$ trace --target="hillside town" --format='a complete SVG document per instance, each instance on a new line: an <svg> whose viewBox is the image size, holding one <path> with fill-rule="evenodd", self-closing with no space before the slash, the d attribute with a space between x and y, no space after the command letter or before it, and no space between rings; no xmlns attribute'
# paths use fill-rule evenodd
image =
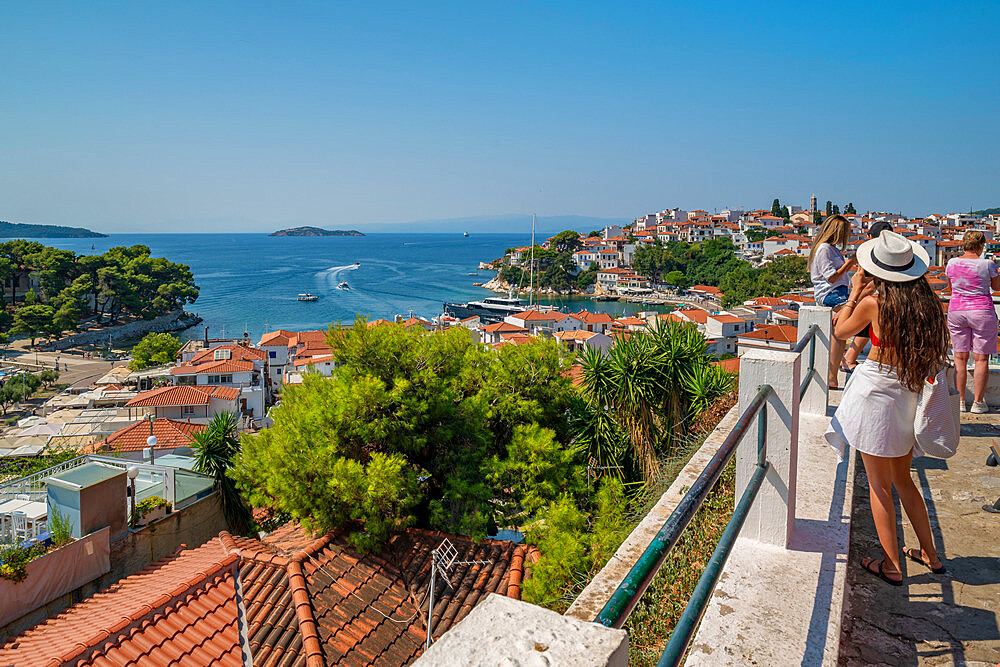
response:
<svg viewBox="0 0 1000 667"><path fill-rule="evenodd" d="M228 472L212 473L205 463L206 445L221 436L219 423L233 419L229 437L270 447L266 435L291 429L293 445L300 448L299 426L276 423L275 414L300 387L309 393L338 369L332 336L392 332L411 336L401 350L420 340L448 337L504 364L547 340L554 356L553 378L578 389L586 358L606 358L611 349L667 322L704 339L698 361L722 378L712 401L731 387L743 355L756 350L792 350L799 337L799 310L816 302L808 283L731 303L722 287L672 279L654 281L638 273L634 264L646 248L674 243L707 245L725 237L737 259L761 270L793 256L803 266L821 212L782 208L783 217L767 211L663 211L588 235L563 233L545 240L538 248L563 252L570 246L577 271L595 273L595 296L644 300L650 307L623 316L581 308L572 313L511 295L446 306L444 314L434 318L357 319L354 325L330 330L270 330L257 339L200 337L181 343L167 358L151 364L96 361L72 351L20 355L21 372L58 369L67 386L27 405L0 436L0 461L48 460L54 465L0 478L0 541L25 551L25 562L5 564L0 589L21 577L34 583L0 604L0 659L27 650L57 651L63 660L75 660L92 652L120 651L141 657L149 640L180 624L187 642L200 638L204 626L186 621L184 607L211 600L226 635L213 650L239 652L240 641L249 641L257 658L285 650L292 663L310 655L317 665L347 655L349 662L407 664L423 652L427 634L441 635L465 616L483 591L519 600L542 556L537 545L525 543L521 523L497 524L487 540L478 543L466 534L404 527L379 551L369 555L337 530L315 537L293 515L258 502L273 492L265 490L251 509L256 537L238 535L221 495ZM427 579L414 580L443 539L466 555L465 576L473 576L472 563L489 562L479 588L439 592L442 606L429 631L413 616L399 628L372 604L348 613L353 598L328 588L329 581L357 581L356 590L368 600L390 595L397 607L428 591ZM944 301L949 297L941 265L961 251L960 237L969 229L981 229L992 244L1000 216L936 215L915 219L888 213L849 214L852 246L860 245L871 225L882 222L924 247L937 262L927 279ZM63 641L64 628L85 618L108 619L120 605L141 622L129 636L97 631L86 646ZM532 263L532 247L511 249L502 262L534 273L547 267ZM166 610L159 616L138 605L138 597L164 597ZM255 580L283 582L279 601ZM388 571L389 561L413 564L401 574ZM273 626L268 605L286 617L283 626ZM43 572L68 567L70 574L56 581ZM179 577L188 588L180 595L173 590ZM248 628L238 629L238 615L247 615Z"/></svg>

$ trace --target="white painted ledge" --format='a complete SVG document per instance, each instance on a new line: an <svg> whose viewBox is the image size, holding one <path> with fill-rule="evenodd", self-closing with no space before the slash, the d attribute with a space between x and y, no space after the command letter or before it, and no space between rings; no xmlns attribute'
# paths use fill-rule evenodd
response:
<svg viewBox="0 0 1000 667"><path fill-rule="evenodd" d="M473 609L468 616L450 629L414 663L423 667L482 666L535 666L626 667L628 660L628 638L626 632L567 617L541 607L495 594L490 595Z"/></svg>
<svg viewBox="0 0 1000 667"><path fill-rule="evenodd" d="M838 462L836 454L822 437L830 418L801 415L797 467L797 501L794 527L788 549L764 544L742 536L737 540L690 650L686 665L836 665L842 615L852 499L853 464Z"/></svg>

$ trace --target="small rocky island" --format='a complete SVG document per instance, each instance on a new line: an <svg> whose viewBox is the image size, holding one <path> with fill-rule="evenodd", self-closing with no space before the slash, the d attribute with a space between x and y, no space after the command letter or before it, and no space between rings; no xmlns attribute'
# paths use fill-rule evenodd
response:
<svg viewBox="0 0 1000 667"><path fill-rule="evenodd" d="M280 230L272 233L268 236L285 237L291 236L302 237L339 236L365 236L361 232L354 230L329 230L321 228L309 226L298 227Z"/></svg>

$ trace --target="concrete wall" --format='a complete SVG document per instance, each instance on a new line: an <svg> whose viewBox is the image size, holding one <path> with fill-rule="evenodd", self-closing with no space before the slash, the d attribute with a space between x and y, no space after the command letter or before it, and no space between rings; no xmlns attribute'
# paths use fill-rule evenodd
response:
<svg viewBox="0 0 1000 667"><path fill-rule="evenodd" d="M182 545L193 548L203 544L228 528L218 503L217 494L213 493L180 511L176 511L111 543L111 571L38 608L30 611L0 629L0 642L58 614L68 607L97 593L155 561L174 552Z"/></svg>
<svg viewBox="0 0 1000 667"><path fill-rule="evenodd" d="M106 328L67 335L59 340L42 345L42 349L53 350L61 350L80 345L101 344L106 344L110 336L112 341L137 338L151 332L167 332L183 330L201 322L201 318L181 310L176 310L153 319L136 321Z"/></svg>

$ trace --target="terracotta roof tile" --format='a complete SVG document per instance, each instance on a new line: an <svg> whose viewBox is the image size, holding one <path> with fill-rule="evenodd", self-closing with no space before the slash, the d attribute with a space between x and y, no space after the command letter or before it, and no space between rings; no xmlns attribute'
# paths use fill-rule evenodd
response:
<svg viewBox="0 0 1000 667"><path fill-rule="evenodd" d="M209 362L196 365L187 364L175 367L171 369L171 375L203 374L206 373L224 373L245 372L253 370L253 363L249 361L220 361L216 362Z"/></svg>
<svg viewBox="0 0 1000 667"><path fill-rule="evenodd" d="M214 385L177 385L157 388L139 393L123 407L155 407L198 405L208 405L212 397L224 400L234 400L238 398L240 393L239 388Z"/></svg>
<svg viewBox="0 0 1000 667"><path fill-rule="evenodd" d="M204 429L205 425L163 418L157 418L152 423L152 434L157 438L156 449L171 449L188 446L194 441L192 434ZM146 441L150 434L150 425L148 421L143 420L119 430L107 437L104 441L89 445L82 450L84 452L108 450L121 451L139 451L147 447Z"/></svg>
<svg viewBox="0 0 1000 667"><path fill-rule="evenodd" d="M266 351L261 349L248 347L244 345L231 344L218 346L204 351L194 356L189 363L193 365L220 360L218 357L219 353L229 352L229 360L236 361L249 361L262 360L267 357Z"/></svg>

